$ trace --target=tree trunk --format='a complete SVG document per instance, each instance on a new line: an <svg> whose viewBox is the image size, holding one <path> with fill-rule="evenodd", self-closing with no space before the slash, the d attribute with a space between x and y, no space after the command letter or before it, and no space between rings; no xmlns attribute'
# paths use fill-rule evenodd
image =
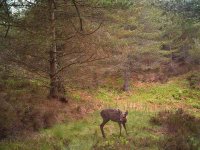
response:
<svg viewBox="0 0 200 150"><path fill-rule="evenodd" d="M51 0L50 3L50 15L51 25L52 45L49 52L50 60L50 87L49 98L58 98L58 93L57 78L57 74L56 76L57 70L57 55L56 38L55 21L55 4L53 0Z"/></svg>

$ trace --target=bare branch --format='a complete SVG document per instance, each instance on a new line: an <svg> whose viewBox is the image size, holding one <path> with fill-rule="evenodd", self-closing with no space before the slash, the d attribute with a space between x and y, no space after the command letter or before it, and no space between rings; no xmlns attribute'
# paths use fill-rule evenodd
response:
<svg viewBox="0 0 200 150"><path fill-rule="evenodd" d="M100 29L100 28L103 23L103 20L96 29L88 33L84 33L79 31L80 30L77 30L75 25L70 18L69 20L72 25L72 26L76 32L82 35L90 35L94 33L99 29Z"/></svg>
<svg viewBox="0 0 200 150"><path fill-rule="evenodd" d="M5 18L9 21L7 22L10 22L10 17L9 8L7 3L6 0L3 0L2 3L3 4L4 2L5 7L5 11L7 18ZM4 38L6 38L9 32L11 26L9 25L8 24L7 28Z"/></svg>
<svg viewBox="0 0 200 150"><path fill-rule="evenodd" d="M36 5L37 4L30 1L26 0L25 0L28 4L32 5Z"/></svg>
<svg viewBox="0 0 200 150"><path fill-rule="evenodd" d="M39 72L39 71L43 73L48 74L48 71L44 70L43 70L40 68L36 68L35 66L28 64L27 65L24 61L13 59L14 58L9 58L9 61L16 63L25 67L29 70L30 70L42 77L47 79L48 78L40 73Z"/></svg>
<svg viewBox="0 0 200 150"><path fill-rule="evenodd" d="M4 27L10 26L10 27L16 27L16 28L20 28L32 34L36 34L36 32L34 31L29 30L27 27L25 27L24 25L16 24L15 23L14 24L11 24L10 23L8 24L8 23L0 23L0 26L4 26ZM15 25L14 25L15 24ZM23 28L22 28L23 27Z"/></svg>
<svg viewBox="0 0 200 150"><path fill-rule="evenodd" d="M53 75L55 76L66 69L67 68L73 65L79 64L82 65L80 64L90 63L96 61L105 59L110 58L108 56L97 58L96 57L94 58L93 59L94 55L93 53L90 57L85 60L76 62L73 62L63 67L56 72L57 73Z"/></svg>
<svg viewBox="0 0 200 150"><path fill-rule="evenodd" d="M72 0L72 2L74 5L79 19L80 29L80 31L83 31L83 23L82 16L81 18L80 12L75 0Z"/></svg>
<svg viewBox="0 0 200 150"><path fill-rule="evenodd" d="M6 38L9 32L11 26L9 25L8 25L4 38Z"/></svg>
<svg viewBox="0 0 200 150"><path fill-rule="evenodd" d="M103 23L104 22L101 22L98 27L94 30L90 32L86 33L78 32L79 34L84 35L90 35L94 33L99 29L100 29L100 28Z"/></svg>

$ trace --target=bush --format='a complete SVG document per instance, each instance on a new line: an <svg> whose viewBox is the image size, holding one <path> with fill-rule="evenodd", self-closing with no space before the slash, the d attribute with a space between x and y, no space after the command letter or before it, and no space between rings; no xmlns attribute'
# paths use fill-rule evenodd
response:
<svg viewBox="0 0 200 150"><path fill-rule="evenodd" d="M14 125L15 127L17 122L16 119L16 113L13 107L13 106L8 103L3 99L0 96L0 105L1 103L0 108L0 139L7 138L12 132L14 128Z"/></svg>
<svg viewBox="0 0 200 150"><path fill-rule="evenodd" d="M23 125L23 128L27 130L37 131L42 128L44 127L44 125L41 112L37 109L32 106L29 106L27 105L24 111L24 112L21 113L20 118L21 116L21 121Z"/></svg>
<svg viewBox="0 0 200 150"><path fill-rule="evenodd" d="M35 131L37 131L43 128L48 128L53 126L53 125L56 121L56 119L54 111L50 110L48 110L44 112L43 112L39 109L32 107L27 107L25 111L22 115L22 120L21 120L23 124L24 128L25 129Z"/></svg>
<svg viewBox="0 0 200 150"><path fill-rule="evenodd" d="M43 128L47 128L51 127L55 124L56 120L56 118L55 111L46 109L45 111L35 106L30 105L26 103L17 105L10 103L4 99L0 97L0 104L1 102L0 109L0 140L5 138L14 137L19 134L19 135L24 132L21 131L29 131L33 132L38 131Z"/></svg>
<svg viewBox="0 0 200 150"><path fill-rule="evenodd" d="M167 132L164 137L164 138L160 140L160 145L161 149L172 150L178 150L176 149L185 150L194 150L199 148L200 146L200 119L198 119L191 115L186 113L181 109L179 109L175 112L164 111L157 113L159 114L151 119L151 123L162 126L166 131Z"/></svg>
<svg viewBox="0 0 200 150"><path fill-rule="evenodd" d="M200 89L200 73L195 73L191 75L186 79L190 82L189 83L190 87L196 89Z"/></svg>

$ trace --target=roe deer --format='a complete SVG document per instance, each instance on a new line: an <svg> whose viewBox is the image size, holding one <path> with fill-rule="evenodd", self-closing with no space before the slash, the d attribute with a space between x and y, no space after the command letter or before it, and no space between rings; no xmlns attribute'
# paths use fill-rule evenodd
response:
<svg viewBox="0 0 200 150"><path fill-rule="evenodd" d="M127 135L126 125L124 124L127 122L127 118L126 118L128 114L128 111L127 111L123 113L121 110L117 109L105 109L100 112L100 113L103 120L102 125L101 123L100 127L102 134L102 135L105 139L105 134L103 128L106 123L110 120L118 123L120 128L120 137L121 135L121 128L122 128L121 124L122 124L126 132Z"/></svg>

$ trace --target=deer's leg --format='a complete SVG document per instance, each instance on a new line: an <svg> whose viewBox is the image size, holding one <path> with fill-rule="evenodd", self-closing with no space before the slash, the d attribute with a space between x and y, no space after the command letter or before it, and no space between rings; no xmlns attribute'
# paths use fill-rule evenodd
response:
<svg viewBox="0 0 200 150"><path fill-rule="evenodd" d="M126 135L128 135L126 128L125 122L124 124L123 122L123 126L126 132Z"/></svg>
<svg viewBox="0 0 200 150"><path fill-rule="evenodd" d="M104 119L101 125L100 124L101 133L102 131L102 135L105 139L105 134L103 128L105 124L110 120L108 119Z"/></svg>
<svg viewBox="0 0 200 150"><path fill-rule="evenodd" d="M121 127L122 129L121 123L118 123L120 128L120 137L121 135Z"/></svg>

